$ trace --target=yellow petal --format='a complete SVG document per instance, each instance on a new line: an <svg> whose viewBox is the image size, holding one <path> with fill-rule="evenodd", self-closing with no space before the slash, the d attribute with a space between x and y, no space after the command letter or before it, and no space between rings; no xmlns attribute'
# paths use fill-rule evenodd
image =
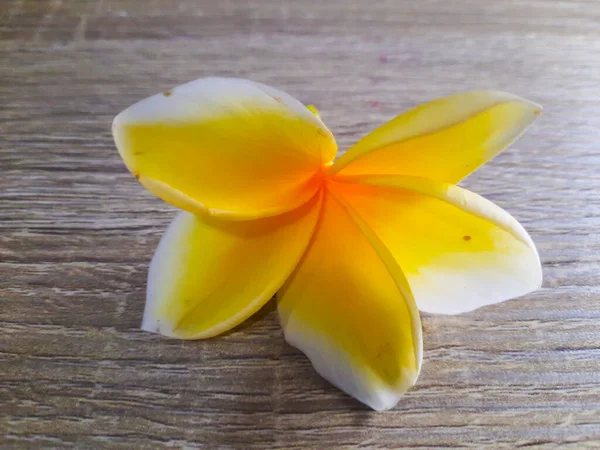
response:
<svg viewBox="0 0 600 450"><path fill-rule="evenodd" d="M320 118L320 114L317 108L313 105L307 105L307 109L308 109L316 116Z"/></svg>
<svg viewBox="0 0 600 450"><path fill-rule="evenodd" d="M206 213L244 219L273 215L290 210L309 200L315 193L320 183L313 177L324 163L331 161L336 156L336 144L332 135L319 118L298 101L285 93L262 84L240 79L204 78L185 84L163 93L145 99L122 112L114 119L113 132L119 152L129 169L151 192L176 206L194 213Z"/></svg>
<svg viewBox="0 0 600 450"><path fill-rule="evenodd" d="M524 132L541 112L541 106L507 93L491 91L479 91L449 96L420 106L396 118L372 132L347 151L330 169L330 173L341 173L345 175L370 174L398 174L425 177L451 183L456 183L504 150Z"/></svg>
<svg viewBox="0 0 600 450"><path fill-rule="evenodd" d="M341 195L350 204L388 248L407 277L419 309L425 312L451 314L461 313L526 294L540 287L542 280L541 266L535 246L526 231L511 215L489 201L469 191L456 186L422 178L394 176L337 177L349 184L335 184Z"/></svg>
<svg viewBox="0 0 600 450"><path fill-rule="evenodd" d="M388 409L394 406L402 394L415 383L421 364L421 330L419 314L405 279L391 256L367 227L347 208L334 197L328 194L324 200L322 215L309 248L291 278L277 295L279 313L286 340L307 355L318 373L339 388L376 410Z"/></svg>
<svg viewBox="0 0 600 450"><path fill-rule="evenodd" d="M264 305L282 285L297 264L308 244L316 223L320 206L320 195L298 209L278 216L248 221L226 221L196 216L182 211L170 225L162 239L151 263L148 279L146 306L142 326L144 330L184 339L208 338L228 330L240 323Z"/></svg>

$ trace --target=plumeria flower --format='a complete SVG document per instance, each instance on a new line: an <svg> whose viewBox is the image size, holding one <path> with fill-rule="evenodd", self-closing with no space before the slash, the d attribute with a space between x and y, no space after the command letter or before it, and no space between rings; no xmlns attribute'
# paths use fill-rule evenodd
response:
<svg viewBox="0 0 600 450"><path fill-rule="evenodd" d="M483 91L455 95L424 104L396 118L367 135L334 162L337 152L336 140L315 111L282 91L244 79L202 78L143 100L117 115L112 128L118 151L128 168L149 191L181 210L162 238L150 265L142 329L181 339L211 338L240 324L277 294L278 311L286 341L306 354L319 374L347 393L376 410L390 409L417 379L422 363L422 339L419 312L457 314L526 294L542 285L540 260L530 236L512 216L486 199L455 184L506 148L526 130L541 111L540 106L508 93Z"/></svg>

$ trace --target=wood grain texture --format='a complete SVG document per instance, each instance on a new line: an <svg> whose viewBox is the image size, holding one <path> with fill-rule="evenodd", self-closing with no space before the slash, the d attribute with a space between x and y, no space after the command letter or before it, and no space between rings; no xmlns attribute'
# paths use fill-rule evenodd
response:
<svg viewBox="0 0 600 450"><path fill-rule="evenodd" d="M563 449L600 448L600 94L600 2L520 0L493 2L477 0L369 1L315 0L281 1L1 0L0 7L0 443L1 449L74 448L214 448L267 449L388 448ZM487 88L511 91L545 105L545 116L516 145L462 184L508 209L527 227L539 249L545 272L544 288L529 296L460 316L424 316L425 365L419 382L391 412L373 413L320 378L303 355L285 344L272 303L252 319L229 334L209 341L187 342L166 339L140 331L147 268L155 247L176 210L146 192L127 172L114 147L109 129L113 115L137 100L189 80L206 75L241 76L276 86L317 107L344 149L368 131L418 103L454 92Z"/></svg>

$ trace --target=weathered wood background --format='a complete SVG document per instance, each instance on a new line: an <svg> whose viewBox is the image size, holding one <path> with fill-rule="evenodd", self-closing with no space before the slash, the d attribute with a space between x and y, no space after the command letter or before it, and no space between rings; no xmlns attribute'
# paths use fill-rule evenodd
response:
<svg viewBox="0 0 600 450"><path fill-rule="evenodd" d="M600 3L596 1L512 0L409 1L275 0L252 1L146 0L63 1L4 0L0 1L0 448L286 448L450 448L509 449L521 447L556 449L600 448ZM544 289L526 297L457 317L424 316L425 366L419 383L393 411L374 414L318 377L304 356L284 343L272 304L234 332L211 341L185 342L165 339L139 331L148 263L175 210L149 194L125 171L109 135L112 116L138 99L195 78L209 75L241 76L271 84L317 106L344 149L369 130L418 103L451 93L479 88L501 89L523 95L546 106L544 116L519 143L463 183L512 212L527 228L538 245L545 272Z"/></svg>

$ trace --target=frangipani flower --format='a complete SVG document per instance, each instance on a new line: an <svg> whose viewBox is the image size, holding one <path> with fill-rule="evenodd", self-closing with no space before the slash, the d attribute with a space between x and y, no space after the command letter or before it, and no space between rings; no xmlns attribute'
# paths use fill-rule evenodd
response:
<svg viewBox="0 0 600 450"><path fill-rule="evenodd" d="M413 109L370 133L333 163L338 149L333 136L314 111L285 93L265 85L241 79L203 78L147 98L123 111L114 119L113 132L118 150L129 170L154 194L182 210L167 229L150 264L143 329L182 339L210 338L231 329L256 312L277 293L278 310L286 341L306 354L319 374L341 389L377 411L391 408L418 377L423 354L419 309L430 313L457 314L526 294L542 285L541 265L534 244L522 226L503 209L455 184L506 148L526 130L541 111L541 106L503 92L473 92L446 97Z"/></svg>

